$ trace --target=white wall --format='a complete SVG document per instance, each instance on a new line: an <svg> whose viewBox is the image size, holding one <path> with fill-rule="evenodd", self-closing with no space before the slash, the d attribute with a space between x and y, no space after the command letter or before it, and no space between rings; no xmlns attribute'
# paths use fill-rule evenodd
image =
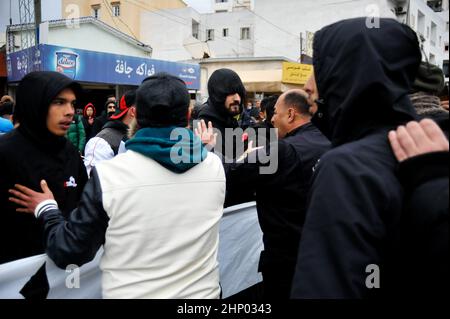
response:
<svg viewBox="0 0 450 319"><path fill-rule="evenodd" d="M150 45L153 49L152 58L173 61L178 61L187 60L192 58L191 54L184 48L183 44L185 40L192 37L192 19L200 23L200 14L191 8L181 8L183 9L160 10L153 13L144 11L141 16L141 41Z"/></svg>
<svg viewBox="0 0 450 319"><path fill-rule="evenodd" d="M111 34L92 24L80 24L80 29L71 29L64 26L58 27L51 27L50 30L48 40L48 44L58 46L94 51L139 57L149 57L148 53L121 39Z"/></svg>
<svg viewBox="0 0 450 319"><path fill-rule="evenodd" d="M208 41L209 46L216 57L250 57L254 56L254 48L255 20L254 16L249 10L239 10L239 11L209 14L202 15L201 24L201 29L203 30L202 39L206 41L206 30L211 29L215 30L215 34L214 41ZM241 28L248 27L250 28L250 40L241 40ZM223 37L223 29L227 29L230 31L228 37Z"/></svg>
<svg viewBox="0 0 450 319"><path fill-rule="evenodd" d="M445 57L444 44L448 39L448 31L446 31L446 21L448 21L448 10L446 13L447 20L445 20L445 13L436 13L428 7L425 0L410 0L410 14L409 24L417 33L419 28L418 13L419 11L424 14L424 28L423 33L421 32L425 39L423 46L424 51L429 60L431 54L435 55L435 64L442 68L444 59L448 59L448 52ZM436 26L436 40L434 44L432 42L432 38L431 26L433 22Z"/></svg>

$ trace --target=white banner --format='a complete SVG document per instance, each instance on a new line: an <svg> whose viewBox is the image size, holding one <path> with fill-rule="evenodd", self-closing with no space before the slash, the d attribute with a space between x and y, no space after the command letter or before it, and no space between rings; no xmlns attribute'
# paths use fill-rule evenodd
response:
<svg viewBox="0 0 450 319"><path fill-rule="evenodd" d="M101 248L94 260L80 268L69 268L65 270L60 269L44 254L0 265L0 299L24 299L24 295L30 295L28 288L32 287L33 292L42 290L44 295L31 295L36 298L43 297L50 299L101 299L101 272L99 267L102 251ZM252 202L226 208L220 226L219 258L220 276L223 298L229 297L262 281L262 276L257 271L260 253L263 249L262 234L257 217L256 204ZM43 280L46 276L48 283L48 288Z"/></svg>

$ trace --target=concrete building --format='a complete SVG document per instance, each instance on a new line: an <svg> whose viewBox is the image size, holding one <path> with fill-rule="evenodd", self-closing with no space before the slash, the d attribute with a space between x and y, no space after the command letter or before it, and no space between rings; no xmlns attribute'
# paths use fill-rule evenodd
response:
<svg viewBox="0 0 450 319"><path fill-rule="evenodd" d="M154 12L159 10L184 8L188 6L181 0L129 0L125 1L115 0L62 0L62 16L66 19L91 16L104 22L112 27L141 41L142 35L148 32L148 28L141 29L141 21L142 13L147 12Z"/></svg>
<svg viewBox="0 0 450 319"><path fill-rule="evenodd" d="M410 0L409 7L406 7L406 23L417 32L420 39L421 39L424 55L424 59L446 70L446 76L448 82L448 67L449 53L448 49L449 37L449 31L448 27L449 23L449 17L448 0L431 1L423 0Z"/></svg>

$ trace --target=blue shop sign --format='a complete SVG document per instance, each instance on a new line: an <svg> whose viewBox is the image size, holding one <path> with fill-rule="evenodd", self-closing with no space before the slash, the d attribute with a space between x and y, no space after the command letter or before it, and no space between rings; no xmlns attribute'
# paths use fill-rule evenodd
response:
<svg viewBox="0 0 450 319"><path fill-rule="evenodd" d="M159 72L165 72L178 77L184 81L189 89L194 90L200 90L200 66L195 64L190 64L173 62L104 53L46 45L39 45L39 48L32 48L9 54L7 58L8 82L18 82L27 74L34 70L51 71L56 71L64 74L74 80L82 82L102 83L124 85L140 85L145 78Z"/></svg>

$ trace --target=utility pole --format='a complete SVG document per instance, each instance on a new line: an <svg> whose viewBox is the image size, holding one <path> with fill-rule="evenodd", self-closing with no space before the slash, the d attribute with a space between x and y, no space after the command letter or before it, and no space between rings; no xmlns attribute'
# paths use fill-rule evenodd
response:
<svg viewBox="0 0 450 319"><path fill-rule="evenodd" d="M37 47L39 44L39 28L42 21L41 1L42 0L34 0L34 16L36 32L36 41L35 43Z"/></svg>
<svg viewBox="0 0 450 319"><path fill-rule="evenodd" d="M302 63L303 46L303 39L302 32L300 32L300 53L299 62Z"/></svg>

